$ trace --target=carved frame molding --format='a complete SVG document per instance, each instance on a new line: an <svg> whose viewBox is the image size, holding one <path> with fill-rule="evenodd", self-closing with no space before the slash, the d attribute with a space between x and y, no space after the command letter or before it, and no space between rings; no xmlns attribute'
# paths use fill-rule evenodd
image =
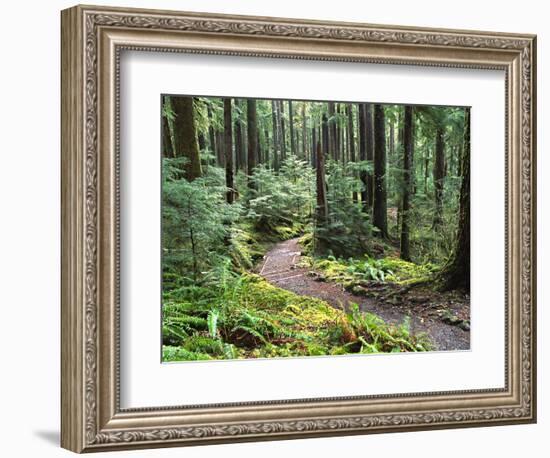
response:
<svg viewBox="0 0 550 458"><path fill-rule="evenodd" d="M62 443L63 447L79 452L83 451L305 437L528 422L536 421L536 376L535 295L536 289L535 112L536 40L535 36L312 21L78 6L62 11ZM309 59L494 69L506 71L507 219L506 223L507 293L506 389L463 392L305 400L148 409L121 410L119 406L118 349L118 126L119 56L123 49L159 52L187 52ZM350 412L342 416L342 405Z"/></svg>

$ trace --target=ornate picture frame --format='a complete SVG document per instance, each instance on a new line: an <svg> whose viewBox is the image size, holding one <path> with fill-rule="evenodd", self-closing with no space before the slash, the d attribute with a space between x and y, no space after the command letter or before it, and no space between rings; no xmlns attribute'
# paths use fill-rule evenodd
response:
<svg viewBox="0 0 550 458"><path fill-rule="evenodd" d="M268 440L536 422L536 36L529 35L373 25L86 6L76 6L62 12L62 332L62 404L61 445L71 451L82 452L262 440ZM124 50L207 54L480 69L505 71L506 84L506 230L506 298L505 388L494 389L366 396L137 409L120 409L119 313L118 180L120 53Z"/></svg>

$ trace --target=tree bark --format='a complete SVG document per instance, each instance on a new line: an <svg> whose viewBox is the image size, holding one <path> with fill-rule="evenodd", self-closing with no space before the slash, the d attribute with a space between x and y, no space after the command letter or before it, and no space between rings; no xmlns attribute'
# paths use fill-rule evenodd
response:
<svg viewBox="0 0 550 458"><path fill-rule="evenodd" d="M428 191L428 178L429 174L428 172L429 168L430 150L427 146L424 149L424 193L427 197Z"/></svg>
<svg viewBox="0 0 550 458"><path fill-rule="evenodd" d="M199 151L202 153L206 148L206 140L203 133L198 133L197 139L198 137L198 143Z"/></svg>
<svg viewBox="0 0 550 458"><path fill-rule="evenodd" d="M413 130L412 126L413 120L413 110L412 106L406 106L404 117L404 135L403 164L404 176L401 221L401 235L400 246L401 258L407 261L411 261L410 246L410 226L409 228L410 216L409 212L410 208L411 180L411 172L412 158L414 153L413 146Z"/></svg>
<svg viewBox="0 0 550 458"><path fill-rule="evenodd" d="M377 104L374 107L374 133L375 137L374 146L374 195L373 222L374 226L378 228L380 237L387 238L388 234L387 227L387 204L386 175L386 147L385 142L386 138L385 131L385 121L384 106Z"/></svg>
<svg viewBox="0 0 550 458"><path fill-rule="evenodd" d="M281 157L281 160L284 160L286 157L286 132L284 114L284 101L279 100L279 106L278 111L280 130Z"/></svg>
<svg viewBox="0 0 550 458"><path fill-rule="evenodd" d="M358 104L358 111L359 117L358 121L359 135L359 159L362 163L367 160L367 146L366 111L366 104ZM369 189L368 184L367 171L361 170L359 174L359 177L362 184L361 199L363 210L367 215L369 212L369 207L368 203L369 197Z"/></svg>
<svg viewBox="0 0 550 458"><path fill-rule="evenodd" d="M340 146L341 134L340 136L339 115L339 105L337 102L335 105L335 117L333 122L335 150L334 155L334 159L340 162L342 153Z"/></svg>
<svg viewBox="0 0 550 458"><path fill-rule="evenodd" d="M415 160L416 160L414 152L415 146L416 132L417 126L416 126L414 110L413 109L412 125L411 130L412 128L412 133L413 143L412 145L413 153L411 157L411 178L410 176L411 182L410 188L411 190L411 199L416 195L417 189L417 183L415 169L416 171Z"/></svg>
<svg viewBox="0 0 550 458"><path fill-rule="evenodd" d="M163 157L174 157L174 151L172 143L169 120L167 116L163 115L162 118L162 143L161 148ZM164 111L169 107L171 107L170 98L167 96L163 97Z"/></svg>
<svg viewBox="0 0 550 458"><path fill-rule="evenodd" d="M201 176L201 168L200 155L198 146L193 107L193 97L173 97L171 101L175 116L174 125L174 142L175 156L187 158L188 162L185 166L185 176L190 182Z"/></svg>
<svg viewBox="0 0 550 458"><path fill-rule="evenodd" d="M280 140L280 135L279 137L280 128L279 124L278 107L278 102L272 99L272 121L273 127L272 131L273 149L273 167L275 171L279 171Z"/></svg>
<svg viewBox="0 0 550 458"><path fill-rule="evenodd" d="M162 147L162 157L173 157L173 152L171 138L169 128L168 120L164 115L162 121L163 126Z"/></svg>
<svg viewBox="0 0 550 458"><path fill-rule="evenodd" d="M254 182L252 178L253 172L256 165L256 158L258 151L258 140L257 117L256 99L247 99L247 120L248 132L247 130L248 138L248 167L247 171L248 177L248 185L250 189L254 189Z"/></svg>
<svg viewBox="0 0 550 458"><path fill-rule="evenodd" d="M294 115L292 102L290 99L288 102L289 123L290 145L290 150L292 155L296 155L295 131L294 126Z"/></svg>
<svg viewBox="0 0 550 458"><path fill-rule="evenodd" d="M365 107L366 143L366 160L369 161L369 164L373 164L374 158L374 134L374 126L372 110L372 104L366 104ZM374 198L374 178L372 172L367 172L367 205L369 209L373 208Z"/></svg>
<svg viewBox="0 0 550 458"><path fill-rule="evenodd" d="M368 162L369 165L372 165L374 157L374 135L372 111L372 106L369 104L358 104L359 112L359 160L363 162ZM360 171L360 179L363 185L363 189L361 193L362 206L365 213L369 214L373 206L374 194L374 182L372 172L364 170Z"/></svg>
<svg viewBox="0 0 550 458"><path fill-rule="evenodd" d="M330 145L328 122L327 115L323 113L322 118L321 131L322 149L322 153L325 159L328 157L329 153L329 149Z"/></svg>
<svg viewBox="0 0 550 458"><path fill-rule="evenodd" d="M343 166L345 163L345 136L344 129L339 116L343 114L343 110L341 104L337 103L336 106L336 111L337 115L336 122L336 132L337 154L337 159L341 161Z"/></svg>
<svg viewBox="0 0 550 458"><path fill-rule="evenodd" d="M389 125L389 155L392 159L395 153L395 128L393 120Z"/></svg>
<svg viewBox="0 0 550 458"><path fill-rule="evenodd" d="M232 98L224 98L224 142L225 160L226 182L227 191L226 198L227 202L231 204L234 202L234 192L233 157L232 114Z"/></svg>
<svg viewBox="0 0 550 458"><path fill-rule="evenodd" d="M211 152L214 157L214 161L217 159L215 159L218 155L217 150L215 130L214 131L213 120L213 116L211 106L209 102L207 109L207 113L209 124L208 132L209 136L209 144L211 151Z"/></svg>
<svg viewBox="0 0 550 458"><path fill-rule="evenodd" d="M306 104L304 101L302 104L302 146L303 158L306 162L308 159L308 155L307 144L308 146L307 137L307 132L306 111Z"/></svg>
<svg viewBox="0 0 550 458"><path fill-rule="evenodd" d="M446 265L442 270L440 274L441 286L441 290L449 290L462 287L469 290L470 284L470 108L465 108L464 133L461 165L462 175L462 181L460 195L459 213L458 230L456 235L455 246L450 258Z"/></svg>
<svg viewBox="0 0 550 458"><path fill-rule="evenodd" d="M268 127L264 125L264 142L263 155L261 163L266 164L270 167L271 163L272 154L270 154L271 149L270 146L271 145Z"/></svg>
<svg viewBox="0 0 550 458"><path fill-rule="evenodd" d="M317 142L316 127L312 125L311 132L312 143L311 146L311 165L312 167L316 167L316 154Z"/></svg>
<svg viewBox="0 0 550 458"><path fill-rule="evenodd" d="M316 199L317 203L316 212L316 220L317 226L321 226L325 224L327 220L328 214L325 177L324 155L321 150L320 142L317 142L316 149Z"/></svg>
<svg viewBox="0 0 550 458"><path fill-rule="evenodd" d="M355 142L353 124L353 105L348 103L347 107L347 119L348 123L347 128L347 136L349 155L349 161L353 163L356 162L355 147ZM354 203L358 203L359 199L359 194L357 191L353 191L352 198Z"/></svg>
<svg viewBox="0 0 550 458"><path fill-rule="evenodd" d="M436 132L435 159L433 174L435 191L435 213L433 227L439 227L443 222L443 197L445 169L444 146L444 130L443 126L438 126Z"/></svg>
<svg viewBox="0 0 550 458"><path fill-rule="evenodd" d="M337 151L336 142L336 134L335 111L335 107L334 102L328 102L328 142L327 140L328 148L328 153L332 157L335 161L337 157L336 149Z"/></svg>
<svg viewBox="0 0 550 458"><path fill-rule="evenodd" d="M245 152L244 139L243 126L241 118L241 104L239 99L235 99L235 106L237 109L234 114L235 144L235 171L241 170L245 170L246 168Z"/></svg>
<svg viewBox="0 0 550 458"><path fill-rule="evenodd" d="M242 151L243 147L242 132L240 121L236 118L234 122L235 148L235 171L242 170ZM235 118L238 116L236 113Z"/></svg>

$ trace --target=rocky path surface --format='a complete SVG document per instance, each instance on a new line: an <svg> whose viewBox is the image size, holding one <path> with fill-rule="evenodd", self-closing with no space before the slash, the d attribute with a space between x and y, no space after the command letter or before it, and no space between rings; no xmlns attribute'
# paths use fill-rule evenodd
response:
<svg viewBox="0 0 550 458"><path fill-rule="evenodd" d="M320 282L310 275L311 269L299 266L301 255L301 249L297 238L277 243L266 255L256 271L269 282L274 285L301 295L319 298L338 308L349 307L349 303L357 303L361 310L377 314L387 322L400 323L407 315L393 305L382 303L374 299L355 295L343 289L341 285L329 282ZM415 333L422 332L428 333L431 337L439 351L458 350L468 350L470 346L470 333L458 327L444 323L438 318L420 317L411 312L411 331Z"/></svg>

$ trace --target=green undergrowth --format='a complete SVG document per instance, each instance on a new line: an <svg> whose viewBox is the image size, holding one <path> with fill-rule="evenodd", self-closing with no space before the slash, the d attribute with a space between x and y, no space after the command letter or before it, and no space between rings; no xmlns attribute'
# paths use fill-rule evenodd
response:
<svg viewBox="0 0 550 458"><path fill-rule="evenodd" d="M355 305L347 312L337 309L318 299L302 296L277 288L256 275L245 274L237 275L228 271L221 279L210 285L180 287L164 294L163 315L163 362L223 359L332 355L363 353L423 351L431 350L432 346L426 335L412 335L407 321L399 325L387 324L374 314L360 312Z"/></svg>
<svg viewBox="0 0 550 458"><path fill-rule="evenodd" d="M306 256L302 258L302 264L313 269L319 273L323 279L341 284L347 289L352 289L356 286L368 286L374 283L392 283L402 285L428 280L438 268L432 264L419 265L394 257L387 257L378 259L367 257L360 259L349 258L345 259L331 257L321 258Z"/></svg>
<svg viewBox="0 0 550 458"><path fill-rule="evenodd" d="M257 234L251 229L250 225L241 223L232 228L231 233L230 244L228 248L229 255L235 268L247 270L252 268L258 260L262 258L271 242L271 240L261 236L261 234Z"/></svg>

